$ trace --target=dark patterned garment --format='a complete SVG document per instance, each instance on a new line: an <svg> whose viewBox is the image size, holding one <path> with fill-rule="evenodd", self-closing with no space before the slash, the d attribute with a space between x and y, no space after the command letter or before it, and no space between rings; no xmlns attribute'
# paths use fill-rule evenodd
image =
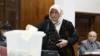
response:
<svg viewBox="0 0 100 56"><path fill-rule="evenodd" d="M46 41L47 41L46 44L45 44L43 49L49 50L47 49L52 50L57 50L57 46L56 45L58 41L59 37L60 38L55 28L55 27L52 22L49 21L48 26L47 24L47 29L48 27L46 34L47 32L47 36L44 36L48 38Z"/></svg>
<svg viewBox="0 0 100 56"><path fill-rule="evenodd" d="M45 20L41 23L41 24L37 26L39 30L39 31L43 31L47 34L46 35L43 39L42 51L43 50L57 50L60 54L60 56L74 56L73 44L75 44L78 40L78 35L77 35L73 26L71 22L66 20L63 20L62 24L60 28L59 32L58 34L53 23L48 19L47 19ZM57 44L59 39L63 39L68 40L68 45L67 46L62 48L59 48L55 45Z"/></svg>

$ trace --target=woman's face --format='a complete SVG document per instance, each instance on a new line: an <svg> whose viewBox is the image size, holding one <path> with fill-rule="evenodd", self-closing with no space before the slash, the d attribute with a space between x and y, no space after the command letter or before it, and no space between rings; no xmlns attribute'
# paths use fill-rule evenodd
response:
<svg viewBox="0 0 100 56"><path fill-rule="evenodd" d="M51 20L55 21L59 21L58 20L60 16L59 12L55 9L52 9L50 13Z"/></svg>

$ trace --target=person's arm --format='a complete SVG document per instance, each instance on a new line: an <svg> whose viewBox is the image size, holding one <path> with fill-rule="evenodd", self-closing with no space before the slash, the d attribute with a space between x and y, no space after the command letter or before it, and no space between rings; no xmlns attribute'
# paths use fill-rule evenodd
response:
<svg viewBox="0 0 100 56"><path fill-rule="evenodd" d="M67 38L68 42L68 44L72 44L72 45L76 43L77 42L79 37L78 34L77 34L75 29L72 23L70 21L69 24L69 37Z"/></svg>
<svg viewBox="0 0 100 56"><path fill-rule="evenodd" d="M98 47L99 51L100 49L100 42L97 41Z"/></svg>
<svg viewBox="0 0 100 56"><path fill-rule="evenodd" d="M38 27L38 31L44 31L45 33L48 22L48 19L43 20L40 24L36 25L37 29Z"/></svg>
<svg viewBox="0 0 100 56"><path fill-rule="evenodd" d="M49 15L46 15L43 20L42 22L35 26L37 27L39 31L46 31L47 24L49 23Z"/></svg>
<svg viewBox="0 0 100 56"><path fill-rule="evenodd" d="M97 49L94 51L100 52L100 42L96 41Z"/></svg>
<svg viewBox="0 0 100 56"><path fill-rule="evenodd" d="M81 55L85 53L87 51L84 43L80 43L82 44L79 46L79 54Z"/></svg>
<svg viewBox="0 0 100 56"><path fill-rule="evenodd" d="M71 22L68 21L66 24L66 28L68 25L68 29L69 37L66 37L66 39L62 39L58 40L61 42L56 44L58 45L57 46L61 48L62 48L68 45L68 44L71 45L75 44L78 40L79 37L78 36L76 33L75 29L74 28L74 27Z"/></svg>
<svg viewBox="0 0 100 56"><path fill-rule="evenodd" d="M80 49L80 53L83 54L90 53L88 52L93 52L93 50L89 49L92 47L88 44L86 43L89 43L85 40L86 41L82 41L79 49Z"/></svg>

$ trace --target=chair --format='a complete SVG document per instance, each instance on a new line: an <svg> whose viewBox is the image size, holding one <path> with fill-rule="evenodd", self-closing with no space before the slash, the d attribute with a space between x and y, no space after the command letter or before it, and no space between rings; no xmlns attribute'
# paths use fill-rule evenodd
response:
<svg viewBox="0 0 100 56"><path fill-rule="evenodd" d="M7 56L7 48L2 46L0 46L0 56Z"/></svg>
<svg viewBox="0 0 100 56"><path fill-rule="evenodd" d="M60 56L58 52L59 51L49 50L42 50L41 56Z"/></svg>

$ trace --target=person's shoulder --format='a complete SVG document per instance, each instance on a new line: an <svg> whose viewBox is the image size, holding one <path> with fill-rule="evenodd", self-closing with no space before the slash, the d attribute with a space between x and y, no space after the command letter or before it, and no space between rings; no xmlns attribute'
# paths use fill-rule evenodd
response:
<svg viewBox="0 0 100 56"><path fill-rule="evenodd" d="M63 19L64 23L65 22L71 23L72 22L66 19Z"/></svg>
<svg viewBox="0 0 100 56"><path fill-rule="evenodd" d="M40 24L41 25L46 25L49 21L49 19L45 19L41 21Z"/></svg>
<svg viewBox="0 0 100 56"><path fill-rule="evenodd" d="M68 20L64 19L63 18L63 23L68 25L72 25L72 22Z"/></svg>
<svg viewBox="0 0 100 56"><path fill-rule="evenodd" d="M95 42L98 44L100 44L100 42L98 41Z"/></svg>
<svg viewBox="0 0 100 56"><path fill-rule="evenodd" d="M44 20L47 19L49 19L49 15L46 15L44 18Z"/></svg>
<svg viewBox="0 0 100 56"><path fill-rule="evenodd" d="M84 40L80 42L83 44L87 43L87 40Z"/></svg>

